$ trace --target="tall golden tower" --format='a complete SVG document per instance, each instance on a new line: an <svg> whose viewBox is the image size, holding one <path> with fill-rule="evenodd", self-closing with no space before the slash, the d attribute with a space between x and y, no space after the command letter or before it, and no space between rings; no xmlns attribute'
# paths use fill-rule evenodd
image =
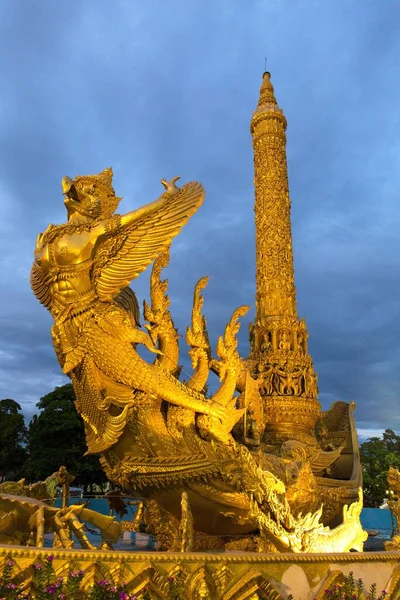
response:
<svg viewBox="0 0 400 600"><path fill-rule="evenodd" d="M318 392L317 379L307 347L308 336L305 321L298 318L296 307L296 292L295 288L286 151L286 118L277 104L269 72L263 74L259 101L251 120L251 130L254 152L254 166L256 241L256 322L250 327L251 361L254 365L254 374L261 382L260 393L263 400L264 421L262 425L264 441L274 444L293 439L313 446L317 443L314 434L314 427L320 415L320 405L317 399Z"/></svg>

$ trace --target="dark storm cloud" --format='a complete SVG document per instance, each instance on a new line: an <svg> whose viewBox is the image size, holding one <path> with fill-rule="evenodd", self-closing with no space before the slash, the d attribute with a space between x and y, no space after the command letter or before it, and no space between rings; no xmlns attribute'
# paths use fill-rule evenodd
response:
<svg viewBox="0 0 400 600"><path fill-rule="evenodd" d="M185 180L198 179L207 187L206 203L173 244L168 275L173 316L182 334L189 322L193 285L202 275L211 275L204 302L213 344L237 305L254 303L254 277L253 170L249 120L257 101L264 56L268 55L277 97L288 119L288 156L299 315L306 317L324 406L336 399L356 400L358 426L368 432L389 426L400 429L399 274L399 110L398 106L399 6L398 2L292 0L195 2L79 1L10 0L1 4L0 185L0 278L2 289L0 328L0 397L15 397L30 415L39 397L64 380L51 348L49 317L32 296L28 281L35 236L50 223L65 220L59 184L62 175L97 172L112 164L116 191L125 198L120 208L125 211L156 198L161 191L159 178L181 174ZM141 299L148 296L148 275L141 276L134 286ZM244 320L240 336L241 353L247 353L247 326L254 309Z"/></svg>

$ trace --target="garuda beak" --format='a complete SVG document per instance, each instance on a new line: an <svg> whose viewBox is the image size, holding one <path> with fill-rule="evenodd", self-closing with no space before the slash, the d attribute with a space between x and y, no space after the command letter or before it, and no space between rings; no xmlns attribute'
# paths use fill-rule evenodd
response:
<svg viewBox="0 0 400 600"><path fill-rule="evenodd" d="M74 183L72 179L70 177L66 176L62 178L62 194L66 196L74 185Z"/></svg>
<svg viewBox="0 0 400 600"><path fill-rule="evenodd" d="M65 197L65 202L72 201L81 204L87 201L87 195L78 188L73 180L70 177L66 176L62 180L62 192Z"/></svg>

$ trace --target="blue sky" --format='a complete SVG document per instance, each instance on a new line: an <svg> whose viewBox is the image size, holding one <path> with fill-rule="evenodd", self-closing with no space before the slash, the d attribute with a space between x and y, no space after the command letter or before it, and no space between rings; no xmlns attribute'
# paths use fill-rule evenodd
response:
<svg viewBox="0 0 400 600"><path fill-rule="evenodd" d="M305 316L310 334L309 346L319 376L320 398L325 408L336 399L357 401L356 420L362 436L387 427L400 431L400 314L399 109L400 3L396 0L172 0L168 2L127 0L4 0L0 4L0 200L1 311L0 316L0 396L17 399L29 417L40 397L65 381L53 352L50 336L51 319L30 292L29 275L36 233L65 219L60 182L64 175L95 173L111 165L117 194L124 197L119 209L126 211L157 198L162 189L158 180L180 174L183 180L199 179L207 189L206 203L174 242L168 274L173 315L182 334L189 323L193 286L202 275L210 275L205 308L213 344L236 305L254 303L255 277L252 149L248 123L256 105L266 55L278 101L288 120L288 158L299 316ZM141 300L148 296L148 275L141 276L134 286ZM240 333L241 354L247 355L247 325L251 312Z"/></svg>

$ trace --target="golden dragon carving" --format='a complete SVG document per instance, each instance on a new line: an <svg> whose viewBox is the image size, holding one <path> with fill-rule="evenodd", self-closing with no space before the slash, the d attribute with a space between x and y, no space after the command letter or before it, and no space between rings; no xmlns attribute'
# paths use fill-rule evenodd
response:
<svg viewBox="0 0 400 600"><path fill-rule="evenodd" d="M145 327L149 332L152 341L155 347L158 342L158 348L161 353L156 359L156 364L166 371L178 377L181 370L179 366L179 335L174 325L171 314L169 310L170 302L168 295L166 293L168 286L168 280L161 281L161 271L169 265L169 248L155 260L150 279L150 288L151 306L144 300L143 316L148 323Z"/></svg>
<svg viewBox="0 0 400 600"><path fill-rule="evenodd" d="M204 391L210 372L210 363L212 358L209 338L206 326L206 317L202 314L202 310L204 303L204 297L201 292L206 286L208 282L208 277L203 277L197 282L194 292L191 327L187 327L186 338L186 342L190 348L189 353L194 373L190 380L187 383L188 387L200 391Z"/></svg>

